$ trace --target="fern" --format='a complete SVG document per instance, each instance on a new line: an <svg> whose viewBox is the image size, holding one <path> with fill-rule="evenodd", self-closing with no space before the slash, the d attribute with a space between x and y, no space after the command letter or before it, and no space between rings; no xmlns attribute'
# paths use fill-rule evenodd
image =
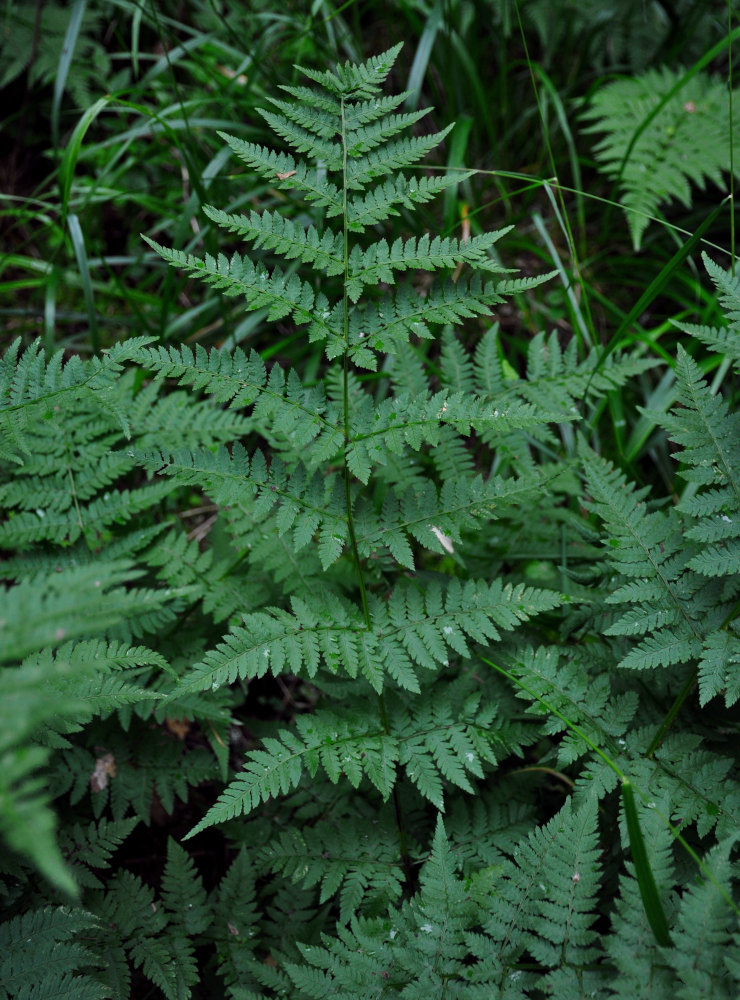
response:
<svg viewBox="0 0 740 1000"><path fill-rule="evenodd" d="M30 911L0 926L0 945L2 949L0 961L0 997L22 1000L52 995L69 998L78 997L82 1000L102 1000L112 995L96 978L94 974L100 962L93 951L75 938L83 932L88 935L100 925L93 914L80 909L54 908L48 907Z"/></svg>
<svg viewBox="0 0 740 1000"><path fill-rule="evenodd" d="M696 343L738 360L735 280L710 264L729 328L694 328L677 355L673 409L645 415L670 444L677 476L666 499L598 454L598 415L607 395L649 378L653 363L634 350L604 358L557 333L536 333L519 357L490 315L505 296L527 295L540 279L514 279L498 261L506 232L457 237L405 232L409 213L460 178L423 176L417 161L447 134L423 132L424 113L401 110L407 95L383 95L396 49L364 62L307 73L264 113L287 153L225 135L229 150L287 200L235 213L207 207L208 219L248 247L204 257L158 247L164 260L256 309L282 346L259 353L130 341L93 360L12 345L0 365L0 542L7 553L0 596L0 782L2 987L8 996L193 997L270 1000L277 996L523 998L733 995L738 991L735 861L740 808L732 712L739 695L737 423L731 387L708 386ZM308 349L294 365L283 338L295 327ZM616 790L621 779L638 802L620 815ZM669 929L657 940L650 912L657 904ZM388 239L380 225L395 215L398 226Z"/></svg>
<svg viewBox="0 0 740 1000"><path fill-rule="evenodd" d="M737 333L740 316L740 289L738 279L729 272L725 272L705 254L702 254L703 262L718 292L718 297L727 320L727 326L720 328L713 328L687 323L677 323L680 329L692 337L708 346L711 350L720 352L737 364L740 360L740 342Z"/></svg>
<svg viewBox="0 0 740 1000"><path fill-rule="evenodd" d="M650 218L655 216L660 206L671 200L678 200L689 208L692 201L692 185L704 187L708 180L725 189L723 174L731 170L730 101L737 101L737 92L729 95L722 83L702 73L682 75L677 69L651 69L638 77L614 81L597 90L583 118L591 123L585 131L607 133L595 146L595 156L606 175L619 183L635 250L639 249Z"/></svg>

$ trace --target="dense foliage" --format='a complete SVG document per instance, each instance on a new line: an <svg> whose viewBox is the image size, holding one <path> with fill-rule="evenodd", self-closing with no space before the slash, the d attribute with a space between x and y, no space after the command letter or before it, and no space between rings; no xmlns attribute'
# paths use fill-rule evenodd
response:
<svg viewBox="0 0 740 1000"><path fill-rule="evenodd" d="M304 65L262 96L259 120L210 122L206 142L223 144L203 169L190 146L182 168L195 189L186 206L131 190L131 201L149 214L146 266L162 287L96 281L89 263L96 228L78 184L92 193L114 169L105 140L84 152L84 136L110 97L89 106L59 158L59 218L12 218L31 241L60 239L39 285L22 278L33 253L10 255L6 283L29 294L27 311L9 311L0 372L0 778L0 998L303 998L735 998L740 991L738 714L740 698L740 430L735 379L740 372L740 280L717 245L694 262L701 236L722 240L724 219L714 205L679 249L659 245L658 206L696 203L699 184L732 182L731 93L706 74L657 68L685 30L705 70L714 21L679 2L664 35L644 25L625 80L605 84L572 114L614 190L624 259L646 245L653 267L636 296L622 295L597 320L598 280L580 268L577 244L588 237L580 186L570 203L558 182L537 183L553 209L546 223L536 202L516 224L487 232L473 206L483 173L464 168L473 124L432 126L412 89L396 88L401 45L337 62L307 47L317 24L292 37ZM492 7L498 34L540 45L540 63L526 63L550 95L547 3ZM54 77L52 35L34 60L31 6L10 10L19 47L3 71L9 87L28 63L28 88ZM431 11L408 76L413 83L439 32L452 44L474 31L466 3ZM43 13L69 42L76 30L109 74L96 22L101 4ZM80 295L89 336L58 337L56 305ZM204 88L227 48L214 29L198 65ZM590 4L561 7L575 39L598 23ZM107 328L99 301L119 296L124 335ZM45 297L43 338L28 326L39 287ZM128 248L128 278L143 274L142 252ZM82 71L71 93L83 101L92 80ZM73 178L85 154L101 173ZM62 262L68 250L79 265L77 287ZM686 309L681 270L695 275ZM624 28L638 5L620 5ZM638 183L651 162L655 183Z"/></svg>

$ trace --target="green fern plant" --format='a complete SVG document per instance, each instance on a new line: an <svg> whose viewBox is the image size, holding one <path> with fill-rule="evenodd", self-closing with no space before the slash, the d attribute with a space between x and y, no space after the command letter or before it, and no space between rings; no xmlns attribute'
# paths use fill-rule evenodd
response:
<svg viewBox="0 0 740 1000"><path fill-rule="evenodd" d="M725 191L725 176L732 168L731 146L739 137L736 124L731 131L731 102L737 103L740 92L728 93L725 84L704 73L685 73L666 67L647 71L639 77L617 80L599 87L582 117L588 124L585 133L607 133L596 144L594 151L600 169L618 185L635 249L639 250L649 222L664 204L677 200L689 209L692 203L692 188L705 188L709 180Z"/></svg>
<svg viewBox="0 0 740 1000"><path fill-rule="evenodd" d="M203 259L158 247L164 260L265 312L276 333L296 324L321 351L302 371L281 354L163 346L142 337L90 360L13 345L0 364L1 530L5 587L0 593L0 830L7 848L1 859L0 995L188 998L487 997L736 996L738 991L736 849L740 815L734 711L738 696L737 417L688 352L698 343L739 360L737 282L708 261L730 324L723 330L685 326L687 348L676 359L677 404L650 417L674 445L680 485L668 501L633 483L573 427L584 415L596 421L602 396L647 375L653 363L636 355L584 353L555 333L533 335L524 358L515 356L489 315L506 294L529 291L536 282L510 278L494 254L500 232L465 241L429 235L386 243L377 228L394 212L402 217L454 181L422 174L417 161L445 136L418 133L423 114L398 112L404 98L381 95L397 49L365 62L307 76L264 116L293 152L275 152L226 136L232 151L264 180L293 196L290 210L234 216L209 208L211 218L249 243L249 253Z"/></svg>
<svg viewBox="0 0 740 1000"><path fill-rule="evenodd" d="M244 543L267 518L299 553L317 537L323 580L310 602L295 594L288 608L268 605L248 615L185 677L185 690L215 690L228 683L286 671L322 684L324 678L349 677L379 699L375 722L342 716L333 707L296 721L298 729L267 742L194 832L248 811L268 797L295 788L304 773L315 775L320 766L333 782L343 773L355 787L365 778L386 798L396 796L402 853L406 853L396 777L398 765L426 797L442 807L442 775L470 790L466 770L482 777L481 760L494 760L484 740L473 738L475 709L464 712L458 733L443 751L442 735L450 730L453 715L446 709L425 742L393 730L388 700L391 691L421 692L420 670L437 676L453 655L469 656L468 641L487 641L559 602L555 594L518 585L441 578L424 586L372 570L369 559L410 568L454 552L464 529L533 489L536 480L509 482L503 477L485 483L473 471L437 486L425 467L428 448L455 448L460 435L474 431L500 441L522 429L535 431L550 419L571 419L557 399L551 412L528 403L515 391L498 404L492 394L430 388L387 394L387 381L362 381L361 371L394 373L395 358L431 336L430 327L491 310L504 293L531 287L534 281L509 279L489 252L502 233L486 234L467 241L427 236L389 243L368 235L368 228L402 207L409 208L443 190L454 178L419 179L403 174L447 134L401 137L424 113L394 113L405 97L378 96L397 54L397 48L358 67L346 65L333 72L305 73L314 87L285 87L293 101L279 100L263 117L304 160L224 137L237 156L261 176L304 196L308 204L325 209L326 224L306 228L268 212L236 217L207 207L209 218L261 248L312 267L326 292L294 271L268 267L239 255L200 259L154 245L168 262L234 295L243 295L250 309L267 308L269 320L292 317L314 341L324 341L328 368L322 384L303 386L297 375L237 351L230 357L181 349L141 348L140 360L160 377L176 378L235 406L252 405L252 429L265 438L276 457L242 449L151 454L144 459L152 470L199 487L230 513L230 529ZM397 500L375 470L415 461L420 470ZM397 272L447 271L424 297L411 288L395 291ZM329 292L334 274L342 279L333 299ZM450 275L457 266L467 271L456 283Z"/></svg>

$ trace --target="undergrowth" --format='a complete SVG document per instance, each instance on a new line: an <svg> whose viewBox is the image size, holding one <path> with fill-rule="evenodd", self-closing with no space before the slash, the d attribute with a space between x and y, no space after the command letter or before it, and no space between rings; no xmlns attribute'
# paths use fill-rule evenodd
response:
<svg viewBox="0 0 740 1000"><path fill-rule="evenodd" d="M537 303L554 274L518 277L500 261L509 231L409 236L404 228L414 212L468 183L468 173L425 170L421 162L449 133L425 130L425 111L386 87L397 47L366 61L304 72L261 112L280 149L224 132L220 138L269 201L203 211L233 251L196 254L147 241L181 276L215 288L266 323L265 351L192 347L141 334L88 357L16 340L0 363L0 542L6 586L0 593L0 874L4 910L0 933L0 997L353 998L736 997L740 983L736 856L740 802L737 763L740 458L732 372L740 370L740 285L732 273L703 258L725 320L722 327L686 320L668 366L637 337L618 336L604 349L582 332L543 331L512 345L491 315L509 300ZM663 458L658 476L602 446L600 414L617 414L649 383L640 432Z"/></svg>

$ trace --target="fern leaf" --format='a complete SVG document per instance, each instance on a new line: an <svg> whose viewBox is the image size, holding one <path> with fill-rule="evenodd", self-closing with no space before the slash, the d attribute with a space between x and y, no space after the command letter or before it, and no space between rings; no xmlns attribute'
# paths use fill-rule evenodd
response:
<svg viewBox="0 0 740 1000"><path fill-rule="evenodd" d="M730 885L732 868L729 855L736 838L732 837L717 845L705 858L708 870L712 873L713 879L705 877L697 884L689 886L681 901L673 936L674 946L670 954L670 966L674 970L681 985L677 994L682 1000L697 996L731 996L739 984L736 976L734 984L730 984L724 957L734 950L733 931L736 925L736 917L722 888Z"/></svg>
<svg viewBox="0 0 740 1000"><path fill-rule="evenodd" d="M317 128L307 129L291 120L295 115L276 114L264 109L259 109L260 114L268 124L273 132L280 136L297 152L302 153L307 152L324 162L329 171L335 171L341 168L342 162L342 147L340 143L333 143L322 139ZM289 108L291 105L282 105Z"/></svg>
<svg viewBox="0 0 740 1000"><path fill-rule="evenodd" d="M140 589L125 589L125 585L134 581L140 574L130 563L122 561L106 563L102 561L90 565L70 568L50 577L30 577L13 587L0 591L0 661L18 660L40 648L56 646L75 637L90 636L110 628L138 612L163 607L173 595Z"/></svg>
<svg viewBox="0 0 740 1000"><path fill-rule="evenodd" d="M212 931L219 945L218 957L219 969L235 997L234 987L247 981L249 962L258 943L257 930L259 926L259 916L256 903L255 880L255 868L243 847L236 856L219 884ZM254 1000L261 1000L255 994L251 994Z"/></svg>
<svg viewBox="0 0 740 1000"><path fill-rule="evenodd" d="M358 300L363 290L363 285L376 285L382 282L393 284L395 280L394 272L412 269L434 270L440 268L453 268L459 263L465 263L488 270L501 270L500 265L485 253L507 230L482 234L466 242L447 238L423 236L405 241L399 238L390 247L385 240L376 241L364 253L356 246L349 257L349 272L346 290L354 303Z"/></svg>
<svg viewBox="0 0 740 1000"><path fill-rule="evenodd" d="M292 189L300 192L318 207L327 208L327 214L331 217L342 214L343 202L339 188L325 179L323 171L308 167L305 163L297 162L288 154L275 152L219 131L220 137L227 143L237 157L259 175L279 189Z"/></svg>
<svg viewBox="0 0 740 1000"><path fill-rule="evenodd" d="M334 785L343 776L356 788L365 774L385 799L389 796L394 783L396 764L400 763L425 797L442 809L442 779L473 792L465 772L483 777L478 755L481 744L473 738L474 724L464 720L454 721L444 708L423 712L395 735L377 731L367 721L355 716L345 718L333 713L319 712L297 719L298 734L283 730L279 740L265 739L265 750L250 751L245 767L189 836L209 826L248 812L270 797L289 791L297 785L305 770L314 778L320 765ZM495 761L489 749L486 758Z"/></svg>
<svg viewBox="0 0 740 1000"><path fill-rule="evenodd" d="M515 587L497 580L490 585L482 581L469 581L463 584L453 578L445 589L435 583L428 586L423 594L413 586L401 584L395 588L386 603L374 602L371 609L380 649L386 660L386 668L392 674L411 659L427 669L434 669L447 661L447 646L463 657L470 656L467 639L486 645L500 638L499 629L509 630L536 614L558 606L560 599L556 594L520 585Z"/></svg>
<svg viewBox="0 0 740 1000"><path fill-rule="evenodd" d="M358 719L344 720L335 715L317 714L297 720L298 734L286 730L280 733L280 739L268 738L264 740L265 750L249 751L244 768L205 816L187 836L192 836L211 825L223 822L250 811L271 797L286 793L296 787L305 771L314 777L320 765L334 785L343 772L356 788L364 771L386 799L394 783L395 762L399 752L393 740L381 732L373 732L367 723Z"/></svg>
<svg viewBox="0 0 740 1000"><path fill-rule="evenodd" d="M307 888L320 887L319 903L323 903L339 892L340 898L340 920L343 924L363 908L382 908L398 900L401 894L402 871L386 823L368 825L361 817L347 816L339 823L325 823L300 831L295 828L277 835L264 849L263 858L272 870L282 872L285 876Z"/></svg>
<svg viewBox="0 0 740 1000"><path fill-rule="evenodd" d="M722 172L731 169L729 99L737 101L737 94L729 95L722 83L703 73L686 75L679 69L665 68L648 71L639 77L612 82L598 89L584 118L593 122L587 130L608 133L596 146L595 154L607 176L619 179L623 191L622 202L627 212L635 249L639 249L644 231L660 205L673 198L691 206L691 184L704 187L708 179L724 189ZM661 108L644 129L642 124L660 103ZM684 85L676 92L667 96L682 79Z"/></svg>
<svg viewBox="0 0 740 1000"><path fill-rule="evenodd" d="M580 964L595 957L597 934L592 925L596 919L595 904L598 890L599 858L595 805L586 805L576 812L568 802L548 824L535 830L517 848L514 859L505 866L499 886L495 911L484 926L494 940L502 962L509 967L526 948L546 967L556 967L563 961Z"/></svg>
<svg viewBox="0 0 740 1000"><path fill-rule="evenodd" d="M318 530L320 538L319 553L324 569L339 557L347 540L347 520L344 508L344 489L334 477L309 476L300 468L291 474L279 458L273 458L269 468L263 454L257 450L251 459L241 445L235 444L231 454L224 448L172 455L161 453L144 456L144 461L150 468L176 478L178 482L201 486L215 502L223 507L250 508L254 519L261 522L277 508L277 525L280 536L292 528L294 548L298 551L309 543Z"/></svg>
<svg viewBox="0 0 740 1000"><path fill-rule="evenodd" d="M740 699L740 638L733 632L721 630L711 634L704 639L698 670L699 692L700 703L702 707L718 694L724 693L725 703L728 708Z"/></svg>
<svg viewBox="0 0 740 1000"><path fill-rule="evenodd" d="M159 373L161 377L177 378L180 383L203 389L220 402L229 402L233 406L254 405L253 417L255 421L269 422L274 432L289 437L299 451L313 442L317 455L317 463L336 452L343 440L341 430L327 407L325 394L320 387L305 390L293 371L286 375L277 365L268 373L262 359L254 351L248 357L238 349L231 355L215 350L206 352L198 346L195 352L186 346L179 348L142 350L137 356L142 365Z"/></svg>
<svg viewBox="0 0 740 1000"><path fill-rule="evenodd" d="M488 482L477 476L470 479L447 477L439 493L429 481L422 481L399 494L388 493L379 518L371 509L359 505L356 513L357 541L362 555L375 555L379 547L387 547L401 565L414 568L413 553L409 539L413 539L429 550L442 554L462 543L461 531L477 529L481 520L501 516L509 505L526 502L535 492L537 484L535 479L509 479L495 478Z"/></svg>
<svg viewBox="0 0 740 1000"><path fill-rule="evenodd" d="M75 543L82 535L92 544L109 525L123 523L162 500L172 491L172 485L160 483L133 490L113 491L94 500L87 504L73 503L76 498L72 493L67 509L60 509L64 504L48 510L39 507L32 511L13 513L0 527L0 546L7 548L24 548L32 543L48 540L59 545Z"/></svg>
<svg viewBox="0 0 740 1000"><path fill-rule="evenodd" d="M439 392L430 397L413 399L403 394L393 396L374 408L369 404L357 408L353 416L351 434L346 453L347 461L351 471L363 484L367 482L373 465L384 465L388 454L401 454L407 445L418 452L424 444L437 445L440 439L440 424L450 424L459 434L469 434L471 428L484 432L504 434L514 429L535 427L547 422L551 414L544 414L535 406L513 400L500 407L480 397L468 397L463 393L450 394Z"/></svg>
<svg viewBox="0 0 740 1000"><path fill-rule="evenodd" d="M322 271L329 276L343 273L344 266L341 235L327 228L321 236L313 226L305 229L292 220L285 218L278 213L263 212L237 216L226 213L210 206L204 206L204 212L213 221L223 228L253 242L255 248L272 250L289 260L296 259L304 263L310 263L314 269Z"/></svg>
<svg viewBox="0 0 740 1000"><path fill-rule="evenodd" d="M621 876L613 920L613 932L606 940L607 953L616 967L617 973L610 988L613 995L621 1000L630 1000L644 991L646 982L661 993L668 995L674 987L675 979L665 965L646 916L633 866L629 862L628 873ZM670 833L658 823L652 822L643 813L642 822L651 868L659 888L666 897L666 887L672 885L674 869Z"/></svg>
<svg viewBox="0 0 740 1000"><path fill-rule="evenodd" d="M740 417L736 414L728 415L728 408L721 398L711 393L696 364L679 344L676 369L679 388L679 401L684 408L665 416L662 421L668 430L673 441L683 447L676 456L701 474L701 482L710 485L721 485L729 489L731 500L740 507L740 480L736 479L734 471L740 450L736 442L740 426Z"/></svg>
<svg viewBox="0 0 740 1000"><path fill-rule="evenodd" d="M63 361L64 351L58 351L46 362L40 340L35 342L19 355L20 340L13 343L0 361L0 447L10 449L2 453L13 462L24 464L17 451L29 453L33 450L24 436L41 407L48 414L64 400L75 400L83 396L90 397L93 393L97 405L102 408L110 405L126 437L130 437L130 429L123 412L108 400L104 390L113 385L125 361L135 358L138 352L153 341L152 337L136 337L113 346L101 357L85 363L75 354Z"/></svg>
<svg viewBox="0 0 740 1000"><path fill-rule="evenodd" d="M454 126L449 126L439 132L424 136L409 138L398 138L359 157L348 161L346 171L346 179L348 188L353 191L361 191L370 183L389 174L394 173L415 164L443 141Z"/></svg>
<svg viewBox="0 0 740 1000"><path fill-rule="evenodd" d="M83 910L64 907L31 910L0 925L0 982L3 995L24 1000L40 1000L44 997L63 997L69 1000L104 1000L112 994L105 986L94 978L94 972L102 963L85 942L100 924L94 915Z"/></svg>
<svg viewBox="0 0 740 1000"><path fill-rule="evenodd" d="M202 934L211 923L212 915L207 903L207 895L202 882L196 871L192 858L170 837L167 846L167 859L162 878L162 900L171 916L171 920L182 929L182 933L191 936Z"/></svg>
<svg viewBox="0 0 740 1000"><path fill-rule="evenodd" d="M243 295L252 309L266 308L268 320L278 320L291 315L296 323L318 322L329 304L323 294L316 295L311 286L294 275L285 274L277 267L270 273L261 265L255 266L246 258L234 253L230 259L220 254L217 259L208 254L203 259L161 246L148 238L144 237L151 247L170 264L204 280L215 287L224 290L227 295Z"/></svg>
<svg viewBox="0 0 740 1000"><path fill-rule="evenodd" d="M467 173L457 173L453 175L444 175L409 179L401 174L385 180L378 185L348 199L347 218L349 230L356 232L364 232L367 227L398 214L396 206L410 208L417 204L423 204L431 200L448 188L465 180L471 175Z"/></svg>
<svg viewBox="0 0 740 1000"><path fill-rule="evenodd" d="M738 325L740 321L740 278L721 268L703 252L702 259L705 267L718 291L721 305L729 325L722 328L711 328L688 323L676 323L677 327L707 346L712 350L730 358L736 366L740 363L740 339L738 335Z"/></svg>
<svg viewBox="0 0 740 1000"><path fill-rule="evenodd" d="M186 679L184 690L215 689L238 678L259 677L268 672L279 673L285 671L314 677L322 663L333 674L341 668L354 677L368 658L368 651L359 640L365 628L358 610L329 596L310 605L296 597L291 600L292 613L278 608L271 608L245 616L241 627L233 629L215 649L210 651Z"/></svg>
<svg viewBox="0 0 740 1000"><path fill-rule="evenodd" d="M137 816L113 822L103 818L96 823L92 821L84 830L80 824L76 824L60 841L69 865L76 882L84 888L103 888L103 884L93 870L102 870L110 868L110 860L114 852L129 835L139 822Z"/></svg>
<svg viewBox="0 0 740 1000"><path fill-rule="evenodd" d="M693 631L688 624L682 623L681 627L655 631L640 642L620 661L620 667L627 669L653 669L657 667L686 662L698 656L701 650L701 642L694 636Z"/></svg>
<svg viewBox="0 0 740 1000"><path fill-rule="evenodd" d="M375 56L360 64L354 64L349 61L342 65L337 65L334 71L319 72L303 68L299 72L320 85L331 93L348 98L359 99L374 97L378 90L389 74L402 47L400 43L385 52Z"/></svg>

